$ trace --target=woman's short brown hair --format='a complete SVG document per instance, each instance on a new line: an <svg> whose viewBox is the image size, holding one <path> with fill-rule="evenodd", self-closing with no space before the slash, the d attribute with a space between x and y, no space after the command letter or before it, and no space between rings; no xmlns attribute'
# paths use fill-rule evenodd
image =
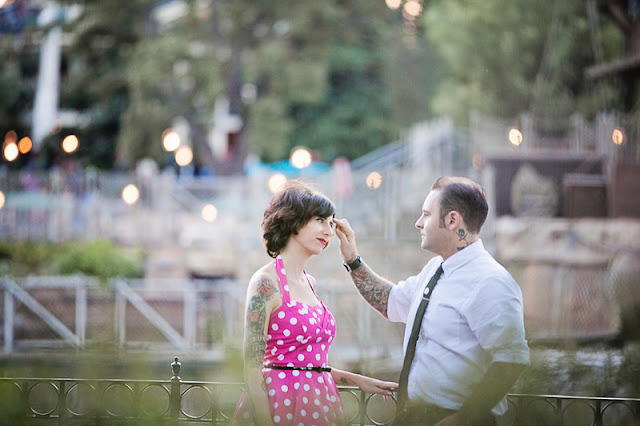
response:
<svg viewBox="0 0 640 426"><path fill-rule="evenodd" d="M286 183L284 188L274 195L265 211L261 225L263 232L263 238L267 252L274 259L286 245L290 237L295 234L314 217L321 217L326 218L335 215L335 206L328 198L321 193L312 189L308 184L295 180L291 180Z"/></svg>

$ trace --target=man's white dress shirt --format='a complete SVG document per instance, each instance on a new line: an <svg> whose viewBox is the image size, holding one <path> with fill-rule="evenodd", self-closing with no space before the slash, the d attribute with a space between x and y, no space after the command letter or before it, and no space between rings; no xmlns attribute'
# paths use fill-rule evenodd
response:
<svg viewBox="0 0 640 426"><path fill-rule="evenodd" d="M482 241L477 241L447 259L443 264L443 272L433 292L426 312L423 318L415 355L409 376L408 391L409 405L427 403L454 410L459 409L470 394L476 384L481 381L491 363L498 362L529 364L529 350L524 331L522 294L520 288L509 273L484 248ZM438 256L429 261L419 274L397 284L390 292L387 308L388 318L392 321L406 323L404 342L405 352L416 314L424 289L442 261L442 257ZM505 414L508 402L504 399L491 410L496 415Z"/></svg>

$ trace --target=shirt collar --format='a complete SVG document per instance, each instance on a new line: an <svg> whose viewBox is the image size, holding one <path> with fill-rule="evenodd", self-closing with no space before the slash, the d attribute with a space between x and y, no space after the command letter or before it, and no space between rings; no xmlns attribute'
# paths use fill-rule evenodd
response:
<svg viewBox="0 0 640 426"><path fill-rule="evenodd" d="M484 247L482 242L479 238L479 240L464 248L448 258L442 264L444 275L448 275L468 262L484 253Z"/></svg>

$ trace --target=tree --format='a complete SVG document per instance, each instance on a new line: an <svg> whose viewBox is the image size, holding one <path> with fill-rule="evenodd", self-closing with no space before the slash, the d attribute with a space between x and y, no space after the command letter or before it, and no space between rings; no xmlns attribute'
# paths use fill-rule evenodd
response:
<svg viewBox="0 0 640 426"><path fill-rule="evenodd" d="M179 116L188 122L197 161L202 165L214 167L218 173L240 172L247 151L247 128L257 135L249 142L261 154L271 147L276 150L285 143L290 125L285 99L299 97L314 99L321 94L324 75L323 55L329 30L327 23L334 12L331 2L297 3L238 1L213 1L206 4L190 1L184 16L158 37L149 38L138 46L127 74L135 97L126 114L124 133L120 137L121 146L129 152L132 160L146 153L145 146L158 145L160 135L172 117ZM228 162L213 156L207 138L215 100L226 95L232 113L240 117L243 124ZM247 97L246 90L251 87L256 87L257 97ZM309 27L314 27L314 39L308 33Z"/></svg>
<svg viewBox="0 0 640 426"><path fill-rule="evenodd" d="M431 103L434 112L453 116L459 124L466 123L471 109L504 117L513 117L524 111L531 111L548 131L553 131L559 119L563 120L577 110L589 117L594 115L599 107L595 91L584 78L584 68L594 63L591 41L592 37L585 2L567 2L548 0L533 3L526 0L453 0L447 1L439 0L431 3L425 15L426 35L445 61L447 77L439 87ZM610 90L606 96L615 96Z"/></svg>
<svg viewBox="0 0 640 426"><path fill-rule="evenodd" d="M129 104L129 88L125 72L132 51L146 31L153 0L111 0L107 2L80 0L62 2L66 5L81 6L77 17L66 22L65 29L70 41L63 51L60 94L60 108L78 112L81 118L78 125L51 135L44 140L41 151L42 160L46 165L55 162L59 153L61 140L67 133L75 133L81 142L74 156L83 162L104 168L112 168L115 160L117 135L120 131L122 114Z"/></svg>
<svg viewBox="0 0 640 426"><path fill-rule="evenodd" d="M122 149L133 160L149 153L149 145L157 146L163 127L157 125L178 114L189 123L192 143L200 164L214 167L218 173L238 172L249 149L269 162L286 158L292 146L303 144L317 150L328 160L340 154L354 158L390 141L394 128L388 100L383 53L393 27L390 15L383 3L362 0L354 2L327 0L312 2L261 2L235 0L227 1L189 2L185 15L160 36L146 40L138 46L130 64L129 79L133 95L120 140ZM242 124L230 161L226 162L212 154L207 139L214 103L222 95L229 100L230 110L241 118Z"/></svg>
<svg viewBox="0 0 640 426"><path fill-rule="evenodd" d="M3 59L0 63L0 137L3 142L8 132L14 132L18 140L30 134L30 124L26 118L33 104L38 66L38 51L32 33L37 32L33 24L38 9L26 7L26 3L21 1L6 5L2 9L0 16L0 49ZM21 155L12 163L11 167L22 167L31 160L32 153Z"/></svg>

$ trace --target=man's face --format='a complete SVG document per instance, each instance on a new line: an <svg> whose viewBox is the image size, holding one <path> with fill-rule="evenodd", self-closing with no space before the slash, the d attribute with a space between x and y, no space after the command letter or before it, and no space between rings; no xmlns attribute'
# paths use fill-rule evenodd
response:
<svg viewBox="0 0 640 426"><path fill-rule="evenodd" d="M423 203L422 212L414 226L420 231L421 239L421 248L440 255L444 254L447 242L451 234L446 227L441 226L440 219L440 192L436 190L430 192Z"/></svg>

